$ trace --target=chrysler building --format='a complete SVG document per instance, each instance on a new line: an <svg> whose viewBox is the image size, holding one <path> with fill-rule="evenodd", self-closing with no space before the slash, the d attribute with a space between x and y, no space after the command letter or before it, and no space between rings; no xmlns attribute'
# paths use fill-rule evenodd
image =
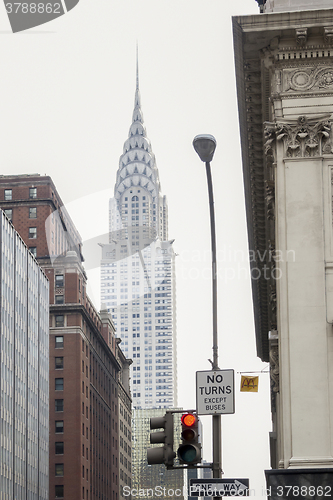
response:
<svg viewBox="0 0 333 500"><path fill-rule="evenodd" d="M135 100L132 121L119 163L113 197L109 203L109 244L102 245L101 280L101 299L112 315L118 335L121 339L121 347L126 357L133 359L133 367L131 385L134 408L140 409L151 408L168 408L177 406L176 394L177 378L175 301L175 280L173 240L168 240L168 210L166 197L162 195L158 171L154 155L145 129L141 107L137 65Z"/></svg>

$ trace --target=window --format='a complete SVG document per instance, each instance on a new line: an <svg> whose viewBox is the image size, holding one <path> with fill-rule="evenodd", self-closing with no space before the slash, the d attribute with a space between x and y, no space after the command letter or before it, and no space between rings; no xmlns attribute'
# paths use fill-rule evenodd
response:
<svg viewBox="0 0 333 500"><path fill-rule="evenodd" d="M63 287L64 285L64 278L63 274L60 274L55 276L55 284L56 288Z"/></svg>
<svg viewBox="0 0 333 500"><path fill-rule="evenodd" d="M58 327L63 327L64 325L64 316L62 315L56 315L55 318L55 326Z"/></svg>
<svg viewBox="0 0 333 500"><path fill-rule="evenodd" d="M56 295L55 298L55 303L58 304L63 304L64 302L64 295Z"/></svg>
<svg viewBox="0 0 333 500"><path fill-rule="evenodd" d="M55 390L59 390L59 391L61 390L62 391L64 387L64 379L62 378L55 378Z"/></svg>
<svg viewBox="0 0 333 500"><path fill-rule="evenodd" d="M65 358L62 357L55 357L55 369L63 369L64 365L63 359Z"/></svg>
<svg viewBox="0 0 333 500"><path fill-rule="evenodd" d="M34 188L29 188L29 198L37 198L37 188L36 188L32 187Z"/></svg>
<svg viewBox="0 0 333 500"><path fill-rule="evenodd" d="M59 454L64 454L64 442L55 442L55 454L61 455Z"/></svg>
<svg viewBox="0 0 333 500"><path fill-rule="evenodd" d="M4 212L7 217L11 222L12 220L12 209L5 209Z"/></svg>
<svg viewBox="0 0 333 500"><path fill-rule="evenodd" d="M35 247L29 247L29 250L32 255L36 258L37 256L37 248Z"/></svg>
<svg viewBox="0 0 333 500"><path fill-rule="evenodd" d="M58 420L60 421L55 421L55 433L63 433L64 431L64 421L62 420Z"/></svg>
<svg viewBox="0 0 333 500"><path fill-rule="evenodd" d="M55 498L63 498L64 496L64 486L62 485L55 485Z"/></svg>
<svg viewBox="0 0 333 500"><path fill-rule="evenodd" d="M64 464L55 464L55 476L58 477L63 476L64 474Z"/></svg>
<svg viewBox="0 0 333 500"><path fill-rule="evenodd" d="M37 237L37 228L35 227L30 227L29 230L29 238L32 239L36 239Z"/></svg>
<svg viewBox="0 0 333 500"><path fill-rule="evenodd" d="M64 346L64 337L62 336L56 336L55 339L55 348L63 348Z"/></svg>
<svg viewBox="0 0 333 500"><path fill-rule="evenodd" d="M31 208L29 208L29 218L37 218L37 208L35 207Z"/></svg>
<svg viewBox="0 0 333 500"><path fill-rule="evenodd" d="M64 411L64 400L62 399L56 399L55 402L55 410L56 412L60 412Z"/></svg>
<svg viewBox="0 0 333 500"><path fill-rule="evenodd" d="M12 189L5 189L4 192L4 199L8 201L8 200L12 200Z"/></svg>

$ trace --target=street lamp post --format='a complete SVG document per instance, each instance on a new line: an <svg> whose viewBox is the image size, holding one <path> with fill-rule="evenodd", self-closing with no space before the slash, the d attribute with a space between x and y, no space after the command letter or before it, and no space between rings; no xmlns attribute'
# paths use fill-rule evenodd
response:
<svg viewBox="0 0 333 500"><path fill-rule="evenodd" d="M218 348L217 325L217 273L216 250L215 216L214 209L214 204L212 180L210 163L213 157L216 147L216 140L212 135L204 134L195 136L193 142L193 146L202 161L205 162L208 187L210 214L211 236L212 260L212 302L213 324L213 357L212 370L218 370ZM213 447L213 478L221 478L222 468L221 443L221 414L211 416L213 429L212 435Z"/></svg>

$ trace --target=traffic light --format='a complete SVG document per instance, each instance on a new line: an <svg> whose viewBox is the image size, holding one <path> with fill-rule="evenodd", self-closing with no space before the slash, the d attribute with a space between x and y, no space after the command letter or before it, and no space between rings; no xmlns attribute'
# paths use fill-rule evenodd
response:
<svg viewBox="0 0 333 500"><path fill-rule="evenodd" d="M178 449L178 455L180 463L191 465L196 463L201 462L201 445L199 442L199 419L197 415L193 413L184 413L181 418L182 431L181 435L182 443Z"/></svg>
<svg viewBox="0 0 333 500"><path fill-rule="evenodd" d="M150 419L150 429L152 430L162 428L165 430L150 434L150 444L163 443L162 447L149 448L147 451L147 459L149 465L158 464L164 464L167 466L172 466L176 454L173 450L173 414L168 412L162 417L154 417Z"/></svg>

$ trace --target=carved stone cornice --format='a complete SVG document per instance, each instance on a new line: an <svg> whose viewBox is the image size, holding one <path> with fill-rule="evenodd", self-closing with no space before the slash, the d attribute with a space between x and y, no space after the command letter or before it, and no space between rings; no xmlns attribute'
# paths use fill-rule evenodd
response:
<svg viewBox="0 0 333 500"><path fill-rule="evenodd" d="M295 92L300 93L307 93L320 92L333 91L333 67L332 63L320 64L316 61L311 64L309 62L297 65L297 68L281 68L281 74L276 75L276 86L278 86L278 79L280 84L280 92L293 93Z"/></svg>
<svg viewBox="0 0 333 500"><path fill-rule="evenodd" d="M265 151L271 150L274 141L283 141L284 145L284 157L293 158L303 158L320 156L324 154L331 154L333 151L332 131L330 118L331 114L321 115L322 119L314 118L307 118L305 115L299 116L297 120L280 120L272 123L268 122L264 122Z"/></svg>

